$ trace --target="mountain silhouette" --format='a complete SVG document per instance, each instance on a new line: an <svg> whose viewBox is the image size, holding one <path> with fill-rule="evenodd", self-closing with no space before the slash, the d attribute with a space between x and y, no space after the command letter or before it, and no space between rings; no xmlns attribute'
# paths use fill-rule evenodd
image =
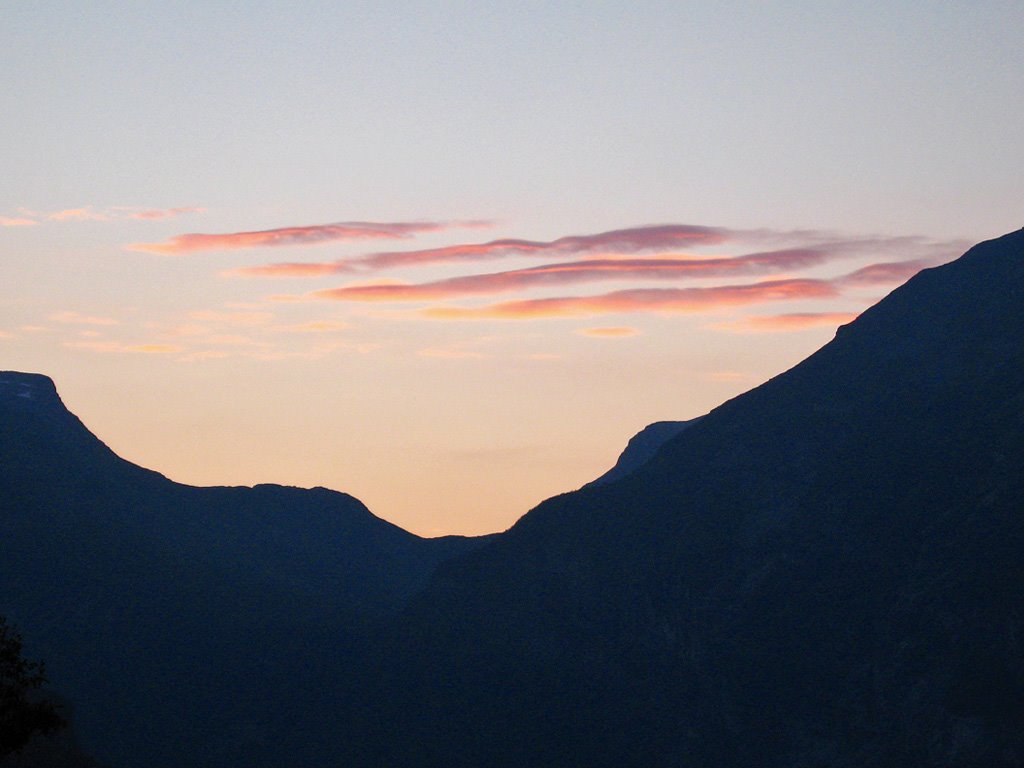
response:
<svg viewBox="0 0 1024 768"><path fill-rule="evenodd" d="M380 637L371 671L336 708L361 738L343 757L360 765L797 766L1016 766L1024 764L1024 358L1024 230L978 245L952 264L924 271L839 331L832 342L793 369L716 409L663 445L653 458L621 478L547 500L490 545L441 565L430 585Z"/></svg>
<svg viewBox="0 0 1024 768"><path fill-rule="evenodd" d="M67 411L47 376L0 371L0 609L30 637L34 655L45 658L50 679L76 706L76 731L99 758L114 765L205 764L219 752L251 740L245 731L269 728L278 718L283 692L294 696L307 678L337 666L358 642L365 622L394 611L424 584L437 563L485 541L458 537L422 539L374 516L354 497L320 488L308 490L277 486L199 488L182 485L119 458Z"/></svg>
<svg viewBox="0 0 1024 768"><path fill-rule="evenodd" d="M483 540L421 541L374 518L353 499L323 489L190 489L119 460L63 409L47 378L0 374L1 609L39 642L32 655L52 659L51 677L77 704L79 730L89 752L117 766L659 766L809 768L820 766L1019 766L1024 764L1024 361L1024 235L1023 230L977 245L954 263L923 271L836 333L835 339L796 367L701 417L622 472L544 502L499 536Z"/></svg>

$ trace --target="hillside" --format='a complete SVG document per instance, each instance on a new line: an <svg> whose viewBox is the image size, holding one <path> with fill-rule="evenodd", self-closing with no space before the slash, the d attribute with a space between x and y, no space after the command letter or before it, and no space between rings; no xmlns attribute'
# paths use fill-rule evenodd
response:
<svg viewBox="0 0 1024 768"><path fill-rule="evenodd" d="M797 366L691 423L621 474L543 502L502 535L483 541L418 539L374 517L352 498L320 489L198 489L181 486L116 458L63 409L48 379L0 373L0 524L6 545L0 575L1 606L37 643L55 683L75 701L83 746L104 763L132 766L660 766L798 768L879 765L973 768L1024 765L1024 315L1024 235L1024 230L973 247L957 261L919 274L838 332L834 340Z"/></svg>
<svg viewBox="0 0 1024 768"><path fill-rule="evenodd" d="M181 485L118 458L65 409L51 380L39 375L0 371L0 535L5 543L0 563L0 609L32 639L32 655L46 659L49 679L77 707L76 727L87 750L114 766L204 764L243 752L279 720L282 697L296 695L307 678L321 674L317 664L336 669L361 637L365 623L397 609L424 583L437 563L483 541L456 537L422 539L374 516L354 497L320 488L308 490L276 486L200 488ZM301 706L287 716L301 717Z"/></svg>
<svg viewBox="0 0 1024 768"><path fill-rule="evenodd" d="M686 421L661 421L650 424L632 437L612 468L593 481L589 485L605 484L621 478L635 471L648 462L660 449L668 441L690 426L696 423L699 419L693 419Z"/></svg>
<svg viewBox="0 0 1024 768"><path fill-rule="evenodd" d="M359 719L359 706L345 715L370 737L349 758L364 765L797 766L1009 766L1024 763L1024 591L1024 284L1024 230L977 246L950 265L924 271L837 333L836 339L800 365L709 413L629 476L551 499L537 507L491 546L447 563L399 621L405 631L383 633L377 665L348 703L371 701L374 720Z"/></svg>

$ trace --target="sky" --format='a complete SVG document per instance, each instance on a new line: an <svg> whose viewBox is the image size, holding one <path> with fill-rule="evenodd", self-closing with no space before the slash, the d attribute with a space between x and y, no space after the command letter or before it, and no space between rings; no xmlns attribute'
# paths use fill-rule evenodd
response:
<svg viewBox="0 0 1024 768"><path fill-rule="evenodd" d="M1013 2L322 2L35 2L0 3L0 105L0 368L50 374L68 407L119 455L182 482L200 485L273 483L328 487L358 496L377 515L424 536L498 532L548 496L575 489L609 469L631 435L652 421L694 418L790 367L831 339L836 329L921 269L954 259L971 244L1021 227L1024 196L1024 6Z"/></svg>

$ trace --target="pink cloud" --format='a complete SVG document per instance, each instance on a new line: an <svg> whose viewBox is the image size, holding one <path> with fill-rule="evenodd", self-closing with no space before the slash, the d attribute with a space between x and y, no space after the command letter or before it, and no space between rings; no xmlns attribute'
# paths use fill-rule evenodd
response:
<svg viewBox="0 0 1024 768"><path fill-rule="evenodd" d="M457 307L433 307L421 310L420 314L428 318L453 320L492 319L536 319L639 312L680 313L693 312L719 307L746 305L777 301L831 298L838 296L837 288L829 281L809 279L789 279L768 281L744 285L659 289L630 289L592 296L545 298L506 302L471 308Z"/></svg>
<svg viewBox="0 0 1024 768"><path fill-rule="evenodd" d="M419 314L436 319L521 319L567 317L636 312L678 313L699 311L718 307L746 305L777 301L836 298L844 287L898 282L906 279L934 260L925 259L871 265L834 279L791 278L762 281L754 284L662 289L629 289L593 296L570 296L512 301L477 307L440 306L423 309ZM841 324L854 319L855 313L796 313L746 321L740 325L749 330L795 330L817 324ZM813 252L769 252L777 256L784 253L792 254L793 267L804 257L814 264ZM357 287L378 291L388 288L407 289L417 286L381 286ZM338 298L332 291L323 291L312 295ZM759 258L766 254L754 254Z"/></svg>
<svg viewBox="0 0 1024 768"><path fill-rule="evenodd" d="M694 258L597 259L553 264L498 273L461 276L422 284L386 283L356 285L313 292L313 296L327 299L353 301L427 301L517 291L544 286L607 280L667 279L735 276L759 274L805 268L825 262L829 257L828 253L806 249L794 249L749 254L735 257L702 259Z"/></svg>
<svg viewBox="0 0 1024 768"><path fill-rule="evenodd" d="M614 230L595 234L566 236L548 242L513 238L477 243L465 243L423 250L378 252L357 258L315 263L287 262L241 268L228 273L237 276L260 277L314 277L350 272L362 269L394 268L434 263L483 260L511 256L551 257L555 256L570 257L598 255L603 259L636 254L743 241L787 245L785 249L767 253L818 254L821 259L847 257L865 253L910 252L947 260L963 251L960 242L932 242L916 237L839 237L825 233L804 231L784 232L765 230L734 230L717 227L675 224L665 224Z"/></svg>
<svg viewBox="0 0 1024 768"><path fill-rule="evenodd" d="M461 244L439 248L414 251L375 253L358 260L360 264L377 268L388 268L428 263L447 262L511 256L547 255L551 254L574 255L590 253L637 253L699 245L705 245L725 242L729 237L726 230L701 226L668 224L647 226L608 231L596 234L567 236L550 241L536 241L520 239L501 239L480 243Z"/></svg>
<svg viewBox="0 0 1024 768"><path fill-rule="evenodd" d="M440 231L462 224L445 222L340 222L331 224L280 228L267 230L216 234L191 233L175 236L166 241L157 243L134 243L125 247L129 250L165 254L176 254L203 251L318 244L344 240L371 239L406 239L421 233ZM470 225L479 226L478 221Z"/></svg>
<svg viewBox="0 0 1024 768"><path fill-rule="evenodd" d="M130 207L121 207L116 210L124 210L129 218L147 220L158 220L177 217L178 216L193 213L200 213L205 212L205 208L194 206L185 206L166 209L141 209Z"/></svg>
<svg viewBox="0 0 1024 768"><path fill-rule="evenodd" d="M15 217L15 218L0 216L0 226L5 227L25 227L37 225L39 222L33 219L24 217Z"/></svg>
<svg viewBox="0 0 1024 768"><path fill-rule="evenodd" d="M97 211L91 206L86 206L81 208L67 209L49 214L47 218L54 221L106 221L110 219L109 215L105 213Z"/></svg>
<svg viewBox="0 0 1024 768"><path fill-rule="evenodd" d="M302 263L282 263L240 268L229 273L237 276L260 277L307 277L349 272L357 268L391 268L443 262L468 261L513 256L577 255L601 252L627 254L681 247L689 245L718 243L726 240L725 230L684 225L658 225L611 231L592 235L562 237L552 241L535 241L519 239L502 239L481 243L461 244L417 251L381 252L354 259L310 264Z"/></svg>

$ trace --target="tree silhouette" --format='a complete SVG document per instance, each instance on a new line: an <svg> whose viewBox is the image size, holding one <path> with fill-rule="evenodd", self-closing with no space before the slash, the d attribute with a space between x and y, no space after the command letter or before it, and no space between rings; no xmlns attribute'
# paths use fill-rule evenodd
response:
<svg viewBox="0 0 1024 768"><path fill-rule="evenodd" d="M23 747L35 733L46 733L66 725L63 719L56 711L52 703L38 698L34 694L46 681L42 662L27 661L22 655L22 636L0 615L0 758Z"/></svg>

